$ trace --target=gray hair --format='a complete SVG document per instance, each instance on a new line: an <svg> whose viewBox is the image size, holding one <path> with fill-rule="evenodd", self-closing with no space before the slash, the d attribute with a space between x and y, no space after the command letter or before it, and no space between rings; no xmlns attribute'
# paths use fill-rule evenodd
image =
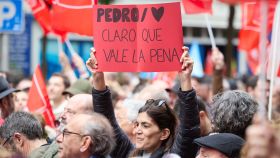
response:
<svg viewBox="0 0 280 158"><path fill-rule="evenodd" d="M96 155L104 156L109 155L114 148L115 144L115 140L114 136L113 129L109 122L103 115L96 113L92 113L84 125L84 128L85 134L89 135L93 141L91 146L90 149L91 154Z"/></svg>
<svg viewBox="0 0 280 158"><path fill-rule="evenodd" d="M14 112L6 118L4 123L1 127L0 133L0 137L3 139L7 139L16 133L20 133L24 135L30 140L42 139L43 137L43 131L40 123L32 114L25 112Z"/></svg>
<svg viewBox="0 0 280 158"><path fill-rule="evenodd" d="M226 132L235 134L244 138L246 129L251 123L253 117L256 112L257 112L258 104L248 93L239 90L235 90L233 91L226 91L222 93L215 95L211 107L213 128L214 132L224 133Z"/></svg>
<svg viewBox="0 0 280 158"><path fill-rule="evenodd" d="M145 101L144 100L130 99L126 99L123 101L123 105L127 110L127 114L126 112L127 118L130 122L134 122L137 118L139 110L139 109L145 105Z"/></svg>

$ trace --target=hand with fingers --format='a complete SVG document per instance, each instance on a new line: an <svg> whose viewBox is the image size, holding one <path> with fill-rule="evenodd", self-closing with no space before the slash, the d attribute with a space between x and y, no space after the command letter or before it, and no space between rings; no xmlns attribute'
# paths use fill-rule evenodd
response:
<svg viewBox="0 0 280 158"><path fill-rule="evenodd" d="M69 60L66 54L64 54L66 53L62 51L60 52L59 53L59 60L61 65L64 72L73 71Z"/></svg>
<svg viewBox="0 0 280 158"><path fill-rule="evenodd" d="M72 60L75 66L78 70L80 74L81 79L82 78L86 78L90 76L89 75L87 71L86 72L86 67L83 60L79 55L78 53L73 53L72 58Z"/></svg>
<svg viewBox="0 0 280 158"><path fill-rule="evenodd" d="M92 84L95 89L101 91L106 89L106 86L104 78L104 73L99 71L97 71L98 67L98 63L96 58L95 55L96 51L93 47L92 49L91 47L90 58L87 60L86 65L88 69L92 74L93 75Z"/></svg>
<svg viewBox="0 0 280 158"><path fill-rule="evenodd" d="M182 64L182 70L183 71L179 72L179 78L181 83L181 87L182 91L187 91L192 89L191 80L191 75L193 68L194 61L190 58L189 53L189 48L184 46L183 48L182 46L183 53L181 57L180 61Z"/></svg>
<svg viewBox="0 0 280 158"><path fill-rule="evenodd" d="M213 64L214 69L217 70L221 70L223 69L225 64L224 61L224 55L220 52L218 48L213 48L212 51L212 55L211 59Z"/></svg>
<svg viewBox="0 0 280 158"><path fill-rule="evenodd" d="M96 50L93 48L91 48L90 57L86 62L86 65L89 71L92 73L96 72L97 68L98 68L98 64L95 56Z"/></svg>

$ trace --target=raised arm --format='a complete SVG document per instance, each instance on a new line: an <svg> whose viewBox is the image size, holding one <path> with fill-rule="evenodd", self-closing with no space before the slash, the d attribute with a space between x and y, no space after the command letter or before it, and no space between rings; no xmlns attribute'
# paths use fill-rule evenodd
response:
<svg viewBox="0 0 280 158"><path fill-rule="evenodd" d="M95 55L96 52L94 48L91 48L90 56L91 57L87 60L86 65L88 69L92 74L93 78L92 83L94 89L98 91L102 91L106 90L106 86L104 78L104 73L102 72L98 72L96 71L98 67L98 63L96 58Z"/></svg>
<svg viewBox="0 0 280 158"><path fill-rule="evenodd" d="M223 91L223 76L224 62L224 57L222 53L220 52L218 48L213 48L212 53L212 60L211 58L213 65L213 72L212 89L213 95L215 95Z"/></svg>
<svg viewBox="0 0 280 158"><path fill-rule="evenodd" d="M189 53L189 48L187 47L183 47L183 54L180 60L180 61L182 64L182 71L178 72L179 76L181 88L182 91L187 91L192 90L191 79L191 75L193 68L194 61L190 58Z"/></svg>
<svg viewBox="0 0 280 158"><path fill-rule="evenodd" d="M191 81L191 74L193 67L193 61L189 56L188 52L188 48L184 47L183 48L184 52L180 60L182 64L182 70L179 74L180 84L181 84L181 88L178 94L179 100L180 111L179 115L179 119L180 121L178 131L175 140L174 144L172 147L171 152L180 155L181 157L188 158L194 158L197 152L198 148L193 142L194 139L200 137L199 116L195 90L192 88Z"/></svg>
<svg viewBox="0 0 280 158"><path fill-rule="evenodd" d="M69 60L65 53L66 52L61 51L60 53L59 51L59 60L62 67L62 73L68 77L70 81L71 85L72 84L76 81L77 81L77 78L73 69L72 68Z"/></svg>
<svg viewBox="0 0 280 158"><path fill-rule="evenodd" d="M96 71L98 64L96 59L94 55L95 51L96 50L92 49L91 50L90 58L87 60L86 64L88 68L91 72L93 76L93 78L92 82L93 88L92 92L93 100L94 111L98 113L102 114L109 120L111 124L114 129L115 136L117 145L110 155L113 158L124 158L128 157L129 154L133 147L133 146L126 134L124 133L118 124L115 117L111 95L110 91L106 86L104 78L104 73L102 72L96 72Z"/></svg>

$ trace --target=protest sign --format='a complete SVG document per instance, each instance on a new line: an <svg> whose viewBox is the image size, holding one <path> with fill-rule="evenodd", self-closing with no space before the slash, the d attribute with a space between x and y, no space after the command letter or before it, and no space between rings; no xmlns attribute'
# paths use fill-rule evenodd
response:
<svg viewBox="0 0 280 158"><path fill-rule="evenodd" d="M98 61L98 71L121 72L138 72L142 71L147 72L176 71L181 70L181 65L179 61L182 54L183 39L180 3L167 3L163 4L131 5L99 5L94 7L94 44L96 51L96 57Z"/></svg>

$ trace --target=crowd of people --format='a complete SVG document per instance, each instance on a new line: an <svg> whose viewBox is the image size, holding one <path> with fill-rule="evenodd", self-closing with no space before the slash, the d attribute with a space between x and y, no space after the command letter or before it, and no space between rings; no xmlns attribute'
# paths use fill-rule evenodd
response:
<svg viewBox="0 0 280 158"><path fill-rule="evenodd" d="M56 158L125 158L129 157L142 158L225 158L280 158L280 87L276 85L273 94L273 109L272 120L268 121L260 112L260 106L265 106L259 103L263 93L267 101L269 89L264 89L260 80L255 76L244 76L238 79L229 79L223 76L224 66L224 55L216 48L212 50L213 75L200 78L191 75L195 62L190 58L187 47L182 47L183 54L180 60L182 67L181 71L177 72L177 77L173 77L166 72L155 79L141 78L138 73L111 73L97 72L98 62L95 56L95 48L91 49L90 56L85 64L77 55L72 56L81 75L78 79L62 51L59 55L63 69L62 72L53 74L47 81L47 91L55 118L55 128L46 125L44 118L40 113L31 113L28 108L27 101L30 97L28 92L32 84L31 79L24 78L17 81L8 73L0 72L0 108L1 112L0 129L0 157ZM162 76L168 76L166 81ZM93 75L88 75L88 71Z"/></svg>

